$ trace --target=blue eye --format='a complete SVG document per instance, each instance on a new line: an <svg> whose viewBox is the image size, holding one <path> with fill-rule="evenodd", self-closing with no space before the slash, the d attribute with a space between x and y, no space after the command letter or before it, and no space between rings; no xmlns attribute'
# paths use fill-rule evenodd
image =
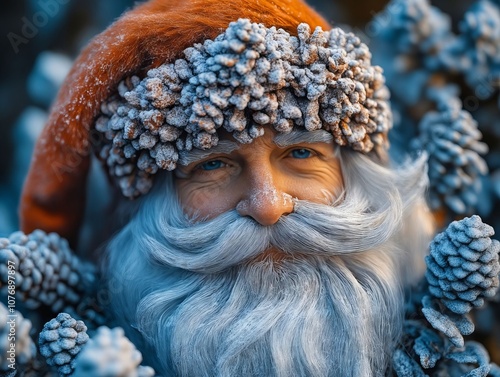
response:
<svg viewBox="0 0 500 377"><path fill-rule="evenodd" d="M220 168L223 166L223 162L220 160L211 160L213 161L208 161L201 164L200 165L199 167L203 170L208 171L215 170Z"/></svg>
<svg viewBox="0 0 500 377"><path fill-rule="evenodd" d="M292 157L299 159L305 159L310 157L312 152L306 149L296 149L291 152Z"/></svg>

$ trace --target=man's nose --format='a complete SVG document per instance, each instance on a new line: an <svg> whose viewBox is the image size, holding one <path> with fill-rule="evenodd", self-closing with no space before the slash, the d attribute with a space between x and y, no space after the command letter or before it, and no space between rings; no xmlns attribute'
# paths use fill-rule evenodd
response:
<svg viewBox="0 0 500 377"><path fill-rule="evenodd" d="M294 205L292 200L292 196L286 193L286 190L284 190L273 176L265 172L254 174L247 187L241 199L237 205L236 209L241 216L249 216L263 226L269 226L274 224L278 221L280 217L293 212Z"/></svg>

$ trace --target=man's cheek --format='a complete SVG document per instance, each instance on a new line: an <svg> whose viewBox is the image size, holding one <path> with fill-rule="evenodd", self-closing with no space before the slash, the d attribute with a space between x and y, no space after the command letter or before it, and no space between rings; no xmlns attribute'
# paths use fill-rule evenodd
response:
<svg viewBox="0 0 500 377"><path fill-rule="evenodd" d="M221 179L203 183L197 182L192 182L178 187L178 194L180 203L183 210L186 215L193 219L208 220L213 218L223 213L235 208L237 200L235 191L230 188L230 179L226 177Z"/></svg>
<svg viewBox="0 0 500 377"><path fill-rule="evenodd" d="M344 189L344 183L341 171L333 166L326 166L320 169L317 169L313 172L310 171L305 174L297 174L294 176L287 177L286 185L289 189L287 193L300 200L305 200L313 203L330 205L336 201L341 195Z"/></svg>

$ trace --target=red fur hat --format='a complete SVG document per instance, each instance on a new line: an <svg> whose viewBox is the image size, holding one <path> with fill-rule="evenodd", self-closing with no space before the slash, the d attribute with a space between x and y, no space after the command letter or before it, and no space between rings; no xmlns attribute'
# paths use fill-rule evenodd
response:
<svg viewBox="0 0 500 377"><path fill-rule="evenodd" d="M184 49L198 42L213 38L226 29L230 22L243 18L263 24L268 27L275 26L295 35L299 23L307 23L313 28L320 25L323 29L329 29L328 23L301 0L235 0L223 3L219 0L192 0L179 2L174 0L151 0L126 13L101 34L94 38L80 54L60 90L52 109L47 123L36 145L29 172L23 188L20 208L21 228L26 233L39 229L49 232L55 232L75 244L83 214L85 203L86 179L89 168L94 122L100 111L100 104L115 91L118 84L123 78L175 60L179 57Z"/></svg>

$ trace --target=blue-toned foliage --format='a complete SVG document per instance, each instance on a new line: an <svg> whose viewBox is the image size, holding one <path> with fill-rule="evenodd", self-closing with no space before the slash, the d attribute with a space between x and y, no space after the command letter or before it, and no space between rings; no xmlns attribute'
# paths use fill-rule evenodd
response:
<svg viewBox="0 0 500 377"><path fill-rule="evenodd" d="M478 98L482 100L487 99L495 93L500 77L500 9L498 5L488 0L481 0L472 4L459 25L460 33L446 48L441 55L441 60L444 67L461 73Z"/></svg>
<svg viewBox="0 0 500 377"><path fill-rule="evenodd" d="M500 8L497 3L486 0L480 0L473 3L459 24L459 35L452 32L451 18L427 0L394 0L373 20L375 26L371 46L375 62L383 67L392 96L392 105L396 110L394 131L391 140L395 145L393 155L401 158L400 154L410 146L429 152L430 203L433 209L445 208L452 218L453 214L467 215L479 212L488 216L498 204L498 198L494 196L495 181L490 182L490 177L482 177L489 171L482 155L487 152L486 144L479 142L482 136L478 129L499 133L493 124L498 117L498 106L492 106L484 101L496 94L500 75ZM450 85L461 86L459 90L438 103L431 93L437 87ZM470 110L472 115L461 108L461 99L466 110Z"/></svg>
<svg viewBox="0 0 500 377"><path fill-rule="evenodd" d="M416 339L413 348L415 352L420 358L420 363L423 367L427 369L432 368L436 365L436 362L442 358L442 353L438 351L444 348L442 337L441 339L438 334L430 329L423 329L419 336Z"/></svg>
<svg viewBox="0 0 500 377"><path fill-rule="evenodd" d="M425 114L419 125L420 135L413 142L413 148L427 151L429 158L430 198L430 206L437 209L444 204L454 212L462 214L472 211L477 204L481 187L480 176L487 174L488 168L485 162L480 156L488 151L487 145L479 141L482 135L477 127L477 123L473 118L470 113L461 109L461 104L458 98L449 96L446 100L442 99L443 95L434 94L434 97L438 97L438 111L431 111Z"/></svg>
<svg viewBox="0 0 500 377"><path fill-rule="evenodd" d="M478 377L497 376L498 366L490 362L488 351L479 343L466 340L465 336L471 335L476 327L468 313L473 309L482 306L486 298L491 299L498 291L500 266L499 262L500 242L491 239L494 233L493 228L482 222L480 216L473 216L450 224L446 230L435 237L430 246L431 251L427 259L426 284L422 282L407 308L402 346L394 356L394 370L398 376L421 376L423 372L430 377L459 376ZM422 297L419 306L414 299Z"/></svg>
<svg viewBox="0 0 500 377"><path fill-rule="evenodd" d="M383 12L377 16L374 23L377 27L378 36L391 44L396 51L401 54L418 54L424 57L435 54L443 49L447 41L452 38L450 17L442 12L431 4L428 0L392 0Z"/></svg>
<svg viewBox="0 0 500 377"><path fill-rule="evenodd" d="M375 62L384 68L388 86L391 90L396 126L391 136L392 149L407 152L409 145L428 152L429 158L429 175L431 183L431 205L435 208L445 208L450 215L478 213L496 229L500 228L500 119L496 95L500 76L500 0L475 0L461 21L453 20L458 26L458 34L452 33L450 17L427 0L392 0L379 18L376 32L372 36L371 47ZM491 363L482 345L466 340L475 329L468 313L487 300L500 300L499 290L493 298L491 289L498 283L494 270L495 250L498 256L498 243L492 240L491 230L474 217L461 225L453 225L433 242L426 281L408 304L401 349L396 350L393 360L394 373L398 376L415 377L483 376L500 377L500 367ZM15 259L21 267L18 272L20 310L48 305L56 313L61 310L75 311L74 304L90 293L82 286L93 282L81 275L85 265L73 256L65 260L67 253L52 250L59 241L42 241L47 235L32 238L18 234L9 240L0 239L0 260ZM32 148L34 124L41 124L44 113L31 113L29 120L18 126L12 180L15 184L8 186L2 181L0 200L0 230L5 234L15 227L15 216L1 212L14 212L16 201ZM104 374L98 364L106 354L106 361L117 360L120 370L138 374L138 355L118 331L108 329L103 332L82 359L75 376ZM21 344L18 349L35 362L27 319L18 317L18 331ZM500 315L491 304L491 321L482 324L484 332L490 331ZM43 366L36 369L31 366L17 375L42 376ZM92 310L84 309L82 317L95 317L100 325L105 320ZM36 102L50 103L49 91L43 90ZM489 175L482 176L486 171L482 155L487 152L480 133L491 150L484 158L489 169ZM77 274L78 279L70 279L64 264ZM152 370L140 368L142 375L152 375ZM46 348L51 342L45 332ZM0 277L7 276L0 266ZM0 285L5 292L3 279ZM94 207L102 206L94 201ZM112 345L107 351L105 344Z"/></svg>
<svg viewBox="0 0 500 377"><path fill-rule="evenodd" d="M393 359L393 367L395 374L399 377L423 377L427 376L422 369L419 364L408 355L405 351L401 350L396 350Z"/></svg>
<svg viewBox="0 0 500 377"><path fill-rule="evenodd" d="M460 364L469 364L478 365L478 367L470 371L463 376L466 377L487 377L489 372L491 368L490 363L490 359L488 353L484 347L479 343L472 341L470 341L465 344L464 350L458 350L451 352L446 355L446 358L453 360Z"/></svg>

